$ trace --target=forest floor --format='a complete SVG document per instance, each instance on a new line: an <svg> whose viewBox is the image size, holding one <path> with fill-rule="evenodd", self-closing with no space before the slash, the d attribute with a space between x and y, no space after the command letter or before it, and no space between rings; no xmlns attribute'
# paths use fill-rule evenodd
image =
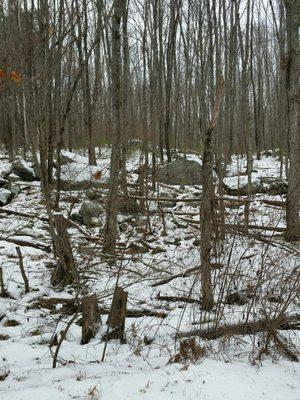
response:
<svg viewBox="0 0 300 400"><path fill-rule="evenodd" d="M161 184L159 190L149 191L149 197L171 198L158 206L157 201L149 201L149 218L140 214L119 214L120 233L117 262L107 262L101 255L101 227L90 228L83 226L78 230L75 225L68 229L83 288L79 294L72 286L63 290L50 286L50 279L54 264L53 254L47 250L51 244L48 223L40 218L47 216L39 182L17 182L23 190L6 206L0 208L36 216L30 217L0 212L0 264L8 297L0 297L0 400L131 399L204 399L208 400L231 399L247 399L300 400L300 364L289 360L271 345L267 355L259 357L265 338L264 332L251 335L232 335L214 340L197 340L197 359L172 363L179 346L179 339L175 339L176 334L196 329L207 330L218 324L229 324L260 319L266 315L294 315L299 313L299 297L292 295L299 280L300 246L284 242L281 230L285 225L285 212L280 203L285 200L284 195L257 194L251 196L250 225L267 228L251 228L246 236L235 227L243 224L244 204L236 201L236 196L226 196L226 221L228 228L224 242L214 244L213 275L217 307L209 313L201 310L199 268L199 199L202 186L171 186ZM103 313L97 336L85 345L81 345L81 328L79 318L71 326L59 352L57 369L51 368L55 349L53 338L58 337L72 316L69 306L77 295L81 296L89 293L96 293ZM128 293L128 316L125 329L127 343L122 345L114 340L108 342L104 362L100 362L104 347L101 337L106 331L106 321L118 273L120 277L119 283ZM254 161L255 177L279 177L280 162L271 156ZM78 210L89 194L83 191L62 192L61 207L65 215ZM26 273L29 279L30 293L25 293L16 250L16 239L30 242L21 248ZM237 175L244 169L245 159L233 157L225 183L235 185ZM294 353L299 352L300 330L279 331L281 336ZM140 160L138 153L133 153L127 165L131 194L135 194L136 170ZM98 202L104 206L106 189L97 189ZM9 164L3 152L0 162L0 171L6 170ZM106 154L99 165L103 169L108 167L110 154ZM230 301L228 296L237 294L239 299ZM150 229L145 229L150 222Z"/></svg>

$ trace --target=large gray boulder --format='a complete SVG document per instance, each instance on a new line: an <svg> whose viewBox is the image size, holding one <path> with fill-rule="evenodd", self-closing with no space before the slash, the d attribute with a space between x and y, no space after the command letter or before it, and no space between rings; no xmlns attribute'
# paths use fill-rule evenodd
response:
<svg viewBox="0 0 300 400"><path fill-rule="evenodd" d="M226 193L233 196L261 193L265 192L262 183L260 177L253 176L250 187L248 184L248 177L245 175L241 175L239 176L235 176L224 178L223 182L223 186Z"/></svg>
<svg viewBox="0 0 300 400"><path fill-rule="evenodd" d="M29 181L29 182L38 180L38 178L35 173L33 169L25 160L21 159L16 161L12 164L12 172L19 176L21 180L25 181Z"/></svg>
<svg viewBox="0 0 300 400"><path fill-rule="evenodd" d="M179 158L158 168L157 175L157 181L172 185L201 185L202 181L201 164L195 160L189 159Z"/></svg>
<svg viewBox="0 0 300 400"><path fill-rule="evenodd" d="M97 226L101 225L99 218L103 212L103 208L98 203L90 201L86 201L82 203L79 213L81 215L83 223L88 226Z"/></svg>
<svg viewBox="0 0 300 400"><path fill-rule="evenodd" d="M9 184L8 180L5 179L0 177L0 188L5 187Z"/></svg>
<svg viewBox="0 0 300 400"><path fill-rule="evenodd" d="M101 173L99 178L98 175L101 171L101 167L86 165L88 164L80 164L75 162L70 164L64 165L61 168L61 189L66 191L87 190L93 188L100 188L106 185L108 181L107 176L102 176Z"/></svg>
<svg viewBox="0 0 300 400"><path fill-rule="evenodd" d="M279 177L261 177L261 179L264 189L265 192L271 195L280 195L287 194L288 190L288 182L285 180Z"/></svg>
<svg viewBox="0 0 300 400"><path fill-rule="evenodd" d="M60 156L60 163L61 165L65 165L70 164L75 162L74 158L71 156L67 154L62 153Z"/></svg>
<svg viewBox="0 0 300 400"><path fill-rule="evenodd" d="M9 167L3 170L1 170L0 175L1 178L6 179L7 179L12 172L12 166L9 166Z"/></svg>
<svg viewBox="0 0 300 400"><path fill-rule="evenodd" d="M0 206L2 206L6 205L17 195L22 191L18 185L13 185L10 181L0 178Z"/></svg>
<svg viewBox="0 0 300 400"><path fill-rule="evenodd" d="M4 206L8 204L11 200L13 196L10 190L9 190L5 188L1 188L0 191L0 206Z"/></svg>

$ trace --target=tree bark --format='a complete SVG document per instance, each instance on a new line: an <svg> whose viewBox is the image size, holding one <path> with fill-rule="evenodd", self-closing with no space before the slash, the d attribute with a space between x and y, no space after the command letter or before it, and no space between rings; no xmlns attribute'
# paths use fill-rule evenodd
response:
<svg viewBox="0 0 300 400"><path fill-rule="evenodd" d="M288 46L287 75L288 112L288 127L289 149L290 166L288 179L289 185L287 199L287 206L286 217L287 223L286 238L290 241L300 240L300 223L299 214L300 192L300 115L299 110L300 104L299 67L300 69L299 56L299 46L300 6L298 0L285 0L286 14L287 46Z"/></svg>
<svg viewBox="0 0 300 400"><path fill-rule="evenodd" d="M212 309L214 304L213 297L213 292L211 278L211 268L210 263L212 244L211 245L212 237L213 197L214 197L213 182L213 131L215 127L221 104L222 92L224 82L223 77L220 77L217 88L214 108L210 122L205 136L202 172L202 198L200 215L201 227L201 275L202 305L203 309L210 310Z"/></svg>

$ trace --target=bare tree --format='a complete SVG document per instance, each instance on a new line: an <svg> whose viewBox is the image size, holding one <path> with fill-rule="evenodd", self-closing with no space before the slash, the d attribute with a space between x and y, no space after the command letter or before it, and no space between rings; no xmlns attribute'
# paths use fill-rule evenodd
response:
<svg viewBox="0 0 300 400"><path fill-rule="evenodd" d="M299 217L300 197L300 133L300 106L299 83L299 70L300 66L299 59L299 46L300 6L298 1L294 0L285 0L286 14L287 38L288 52L287 67L288 115L288 126L289 148L290 163L289 176L289 186L287 200L287 226L286 235L287 239L291 241L300 239L300 221Z"/></svg>
<svg viewBox="0 0 300 400"><path fill-rule="evenodd" d="M120 28L122 16L126 5L126 0L114 0L113 6L112 25L112 45L111 70L112 89L113 109L113 121L112 144L112 149L110 171L110 184L106 208L106 221L104 233L105 239L103 251L113 253L115 250L118 232L117 227L118 199L118 192L120 173L121 146L122 144L122 101L123 99L121 85L122 68L121 59L121 37Z"/></svg>
<svg viewBox="0 0 300 400"><path fill-rule="evenodd" d="M207 310L212 309L214 304L213 297L213 291L211 279L211 254L213 234L212 229L213 205L214 190L213 183L213 131L216 125L217 119L220 109L224 82L223 77L219 77L216 93L215 102L208 128L205 135L202 171L202 182L203 187L202 192L202 200L200 209L201 231L201 277L202 299L202 307Z"/></svg>

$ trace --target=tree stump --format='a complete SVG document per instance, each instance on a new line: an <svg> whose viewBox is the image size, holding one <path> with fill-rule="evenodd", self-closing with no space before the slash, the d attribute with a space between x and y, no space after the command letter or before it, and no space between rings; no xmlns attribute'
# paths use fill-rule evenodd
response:
<svg viewBox="0 0 300 400"><path fill-rule="evenodd" d="M5 288L3 276L3 271L1 266L0 269L0 297L9 297L8 294L8 293Z"/></svg>
<svg viewBox="0 0 300 400"><path fill-rule="evenodd" d="M116 286L109 315L107 323L109 329L107 334L102 338L105 340L116 339L120 339L121 342L124 343L126 342L124 333L125 327L126 310L128 293L120 287Z"/></svg>
<svg viewBox="0 0 300 400"><path fill-rule="evenodd" d="M72 252L71 244L69 238L67 230L68 222L62 214L58 213L53 215L54 223L56 231L54 241L54 246L56 254L58 261L57 265L51 277L51 284L54 286L60 285L65 286L74 282L78 281L78 276Z"/></svg>
<svg viewBox="0 0 300 400"><path fill-rule="evenodd" d="M81 344L88 344L91 339L95 337L97 330L100 317L96 293L92 295L84 297L82 300L82 337Z"/></svg>

